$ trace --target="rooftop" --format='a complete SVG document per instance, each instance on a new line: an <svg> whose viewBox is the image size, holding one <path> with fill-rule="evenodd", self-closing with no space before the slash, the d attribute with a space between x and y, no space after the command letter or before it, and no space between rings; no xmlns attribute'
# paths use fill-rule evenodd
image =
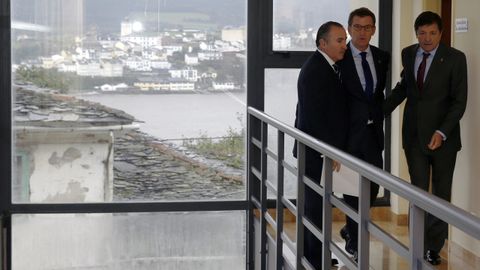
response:
<svg viewBox="0 0 480 270"><path fill-rule="evenodd" d="M110 108L98 103L77 99L71 96L35 91L20 87L15 90L16 95L12 110L14 115L15 126L20 127L43 127L47 128L70 127L103 127L123 125L129 125L137 121L134 117L120 110Z"/></svg>

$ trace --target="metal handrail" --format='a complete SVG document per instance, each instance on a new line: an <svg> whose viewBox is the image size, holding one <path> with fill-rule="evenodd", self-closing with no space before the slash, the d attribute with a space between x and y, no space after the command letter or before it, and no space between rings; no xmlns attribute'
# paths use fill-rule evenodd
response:
<svg viewBox="0 0 480 270"><path fill-rule="evenodd" d="M360 174L360 185L364 192L369 192L369 181L373 181L410 202L411 212L411 221L422 222L425 211L438 217L476 239L480 241L480 218L405 181L400 178L367 163L347 153L325 143L252 107L247 107L248 121L253 117L262 122L261 154L266 155L268 142L262 141L269 139L263 132L267 125L277 129L279 134L287 134L296 140L300 146L307 146L324 155L327 163L334 159ZM400 254L410 254L410 264L413 269L431 268L422 261L423 243L423 226L415 226L418 228L410 230L411 249L406 252L402 245L391 245L395 248L400 249ZM362 227L381 239L384 235L374 228L374 224L370 222L365 210L369 202L362 202L362 196L360 196L359 209L360 223L365 222ZM317 186L326 194L331 193L331 169L326 169L325 187ZM329 198L327 207L331 207L333 202L338 203L334 197ZM299 174L299 183L305 184L305 175ZM248 141L259 140L249 133ZM360 250L360 257L367 257L364 261L368 262L368 254L363 254ZM258 147L258 144L249 143L248 147ZM351 260L346 265L356 267ZM278 199L280 203L283 199L283 192ZM284 166L283 160L279 160L279 166ZM359 263L358 267L365 267L365 263ZM279 151L283 152L283 148L278 143ZM303 254L302 247L297 246L301 254ZM262 176L261 182L265 183L266 179ZM297 204L297 211L303 213ZM387 244L393 241L385 238ZM331 238L331 231L327 230L329 237ZM366 239L364 234L359 240ZM331 244L330 239L323 239ZM260 174L266 176L266 171ZM299 235L303 238L303 232ZM296 261L302 261L302 257ZM366 245L359 243L362 247ZM322 239L326 236L322 234ZM363 217L361 212L363 208Z"/></svg>

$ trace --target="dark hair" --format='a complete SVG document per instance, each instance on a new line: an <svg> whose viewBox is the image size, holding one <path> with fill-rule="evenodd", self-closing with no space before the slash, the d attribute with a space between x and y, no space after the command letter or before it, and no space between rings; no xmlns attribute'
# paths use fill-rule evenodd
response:
<svg viewBox="0 0 480 270"><path fill-rule="evenodd" d="M442 25L442 21L441 17L437 14L433 12L429 11L425 11L420 14L416 19L414 25L415 32L417 32L420 26L421 27L422 26L435 24L437 25L440 32L442 32L443 27Z"/></svg>
<svg viewBox="0 0 480 270"><path fill-rule="evenodd" d="M376 20L374 13L372 11L365 7L361 7L361 8L356 9L351 12L348 19L348 25L350 26L352 25L353 17L357 16L360 17L371 17L375 26Z"/></svg>
<svg viewBox="0 0 480 270"><path fill-rule="evenodd" d="M316 45L318 48L319 44L321 38L322 39L326 40L331 28L331 27L335 26L338 27L343 28L343 27L340 23L332 21L328 21L320 26L317 32L316 39Z"/></svg>

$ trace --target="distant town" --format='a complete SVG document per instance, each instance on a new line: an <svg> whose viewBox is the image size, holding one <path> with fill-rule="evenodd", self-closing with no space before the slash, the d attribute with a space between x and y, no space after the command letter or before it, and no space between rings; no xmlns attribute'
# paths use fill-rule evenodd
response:
<svg viewBox="0 0 480 270"><path fill-rule="evenodd" d="M34 83L41 87L60 90L64 92L93 91L104 93L162 93L236 91L243 91L246 86L246 29L242 27L224 27L218 31L187 29L165 29L149 32L142 23L126 18L121 22L120 33L110 35L90 34L83 37L75 37L74 45L51 55L24 60L13 65L13 69L16 73L16 81ZM292 47L292 42L296 45L309 44L311 32L305 31L294 35L274 35L273 47L278 50L285 50ZM26 40L34 38L27 35L17 35L16 40ZM35 77L40 80L44 85L35 82Z"/></svg>

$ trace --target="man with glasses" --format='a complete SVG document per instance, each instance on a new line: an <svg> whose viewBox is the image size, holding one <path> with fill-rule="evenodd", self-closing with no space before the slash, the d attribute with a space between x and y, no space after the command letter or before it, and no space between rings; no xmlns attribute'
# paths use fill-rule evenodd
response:
<svg viewBox="0 0 480 270"><path fill-rule="evenodd" d="M383 168L383 160L382 153L384 145L383 121L384 117L382 106L384 99L384 92L390 57L389 53L369 44L376 29L375 24L376 20L375 15L369 9L362 7L351 12L348 19L348 32L351 37L343 60L339 62L343 84L348 94L349 116L349 126L347 152L379 168ZM345 250L357 260L358 250L358 226L356 222L347 216L346 225L341 229L340 234L345 241ZM344 201L358 211L358 197L352 195L344 194ZM379 188L377 184L371 182L370 195L370 203L375 201Z"/></svg>
<svg viewBox="0 0 480 270"><path fill-rule="evenodd" d="M467 100L467 68L466 57L464 53L441 43L442 27L442 21L440 15L426 10L415 19L414 27L418 42L402 50L402 60L403 70L401 74L401 79L385 102L385 112L389 114L401 103L406 99L403 119L402 134L403 145L412 184L428 192L431 183L432 194L450 202L452 184L457 152L461 149L460 120L465 112ZM440 252L448 235L448 224L434 216L427 214L425 218L424 242L425 256L426 260L433 265L441 264Z"/></svg>

